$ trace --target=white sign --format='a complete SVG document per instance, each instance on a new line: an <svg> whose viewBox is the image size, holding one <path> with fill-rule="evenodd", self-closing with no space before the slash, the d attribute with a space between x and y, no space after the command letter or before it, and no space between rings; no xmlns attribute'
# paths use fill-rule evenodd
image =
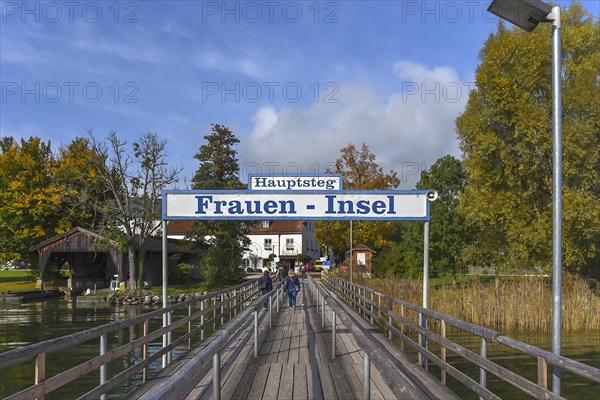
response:
<svg viewBox="0 0 600 400"><path fill-rule="evenodd" d="M255 191L337 191L342 189L342 179L341 175L305 176L295 176L249 175L249 189Z"/></svg>
<svg viewBox="0 0 600 400"><path fill-rule="evenodd" d="M323 192L263 192L222 190L224 191L163 191L163 220L180 219L193 219L216 220L234 219L245 220L279 220L283 219L322 220L429 220L429 208L426 191L353 191Z"/></svg>
<svg viewBox="0 0 600 400"><path fill-rule="evenodd" d="M366 254L362 252L358 253L357 254L357 264L360 265L365 265L366 263Z"/></svg>

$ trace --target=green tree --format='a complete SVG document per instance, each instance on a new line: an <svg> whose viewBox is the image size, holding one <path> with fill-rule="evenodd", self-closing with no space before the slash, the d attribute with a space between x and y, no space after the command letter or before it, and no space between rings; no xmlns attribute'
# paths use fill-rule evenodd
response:
<svg viewBox="0 0 600 400"><path fill-rule="evenodd" d="M105 141L99 141L94 137L93 132L89 131L91 147L95 155L94 159L97 163L95 170L103 188L103 197L99 198L95 206L99 213L105 220L99 224L105 236L117 239L128 252L129 275L128 289L136 289L143 275L143 263L146 240L156 233L160 227L156 221L161 219L160 200L163 190L176 182L181 169L169 167L166 160L166 141L160 139L155 132L142 133L131 145L119 138L116 132L111 130ZM135 256L137 250L139 254L139 261Z"/></svg>
<svg viewBox="0 0 600 400"><path fill-rule="evenodd" d="M474 227L466 219L459 209L459 203L462 192L467 182L467 176L461 165L461 161L450 155L446 155L435 162L428 171L422 171L420 180L417 184L417 189L432 189L438 192L439 198L435 201L430 203L430 271L433 276L449 272L454 276L460 268L464 248L474 233ZM422 275L424 230L422 222L407 221L401 223L401 239L398 243L394 243L376 259L376 271L380 273L391 273L395 275L413 277Z"/></svg>
<svg viewBox="0 0 600 400"><path fill-rule="evenodd" d="M62 195L61 200L61 217L57 231L64 232L76 226L80 226L94 231L103 218L97 213L101 210L94 206L99 198L104 198L104 188L97 172L97 165L103 164L105 160L97 158L97 154L93 150L88 139L76 137L70 144L59 149L57 157L57 163L54 173L54 180L59 187Z"/></svg>
<svg viewBox="0 0 600 400"><path fill-rule="evenodd" d="M355 145L350 144L340 150L341 156L336 162L336 172L342 175L344 190L361 190L394 189L399 185L400 181L396 174L393 170L386 174L376 162L376 156L370 151L368 146L363 143L360 150L356 149ZM349 249L349 221L319 221L316 225L315 234L318 242L332 247L338 261L342 261L345 254ZM376 250L381 249L387 245L389 237L394 229L394 223L390 221L354 221L353 226L353 243L358 244L364 243Z"/></svg>
<svg viewBox="0 0 600 400"><path fill-rule="evenodd" d="M45 143L36 137L31 137L27 140L21 139L20 143L10 137L6 137L1 141L0 166L0 228L3 232L0 236L0 262L5 262L9 260L27 260L31 258L30 247L55 234L60 216L61 189L54 183L53 175L56 165L56 160L51 150L50 142Z"/></svg>
<svg viewBox="0 0 600 400"><path fill-rule="evenodd" d="M202 260L202 273L205 280L211 285L217 285L237 283L242 279L244 272L242 268L242 255L249 245L249 241L246 235L248 231L248 223L239 221L197 221L186 238L205 250ZM201 146L194 157L200 164L192 180L192 189L242 189L243 185L239 178L239 166L237 156L237 151L234 147L239 141L228 127L213 123L210 134L203 136L207 143Z"/></svg>
<svg viewBox="0 0 600 400"><path fill-rule="evenodd" d="M505 270L538 266L548 271L551 265L552 197L551 47L550 24L543 24L531 33L516 29L509 30L500 22L497 33L491 34L480 53L481 63L476 72L476 89L471 92L465 111L457 120L456 126L470 183L465 189L463 203L465 213L476 221L481 230L472 246L466 253L471 255L470 261L481 265L490 264ZM600 82L597 77L600 66L600 25L576 2L563 12L562 22L563 96L563 227L564 267L571 271L584 271L599 262L600 221L600 117Z"/></svg>

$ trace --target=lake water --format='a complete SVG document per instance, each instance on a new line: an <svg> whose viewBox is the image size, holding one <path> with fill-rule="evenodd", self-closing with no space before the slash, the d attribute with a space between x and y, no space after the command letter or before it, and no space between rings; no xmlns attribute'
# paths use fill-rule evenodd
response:
<svg viewBox="0 0 600 400"><path fill-rule="evenodd" d="M0 352L81 331L119 319L125 319L155 309L149 306L119 306L104 304L84 304L55 299L42 302L18 303L0 303ZM563 355L600 369L600 332L573 333L563 333ZM97 355L99 351L99 340L97 339L57 354L48 354L46 360L46 375L50 376L70 368ZM522 374L532 381L536 381L536 361L532 358L506 350L496 345L488 344L488 358L514 371ZM32 385L34 380L33 362L3 370L0 376L0 399ZM587 384L563 372L562 396L574 399L600 399L600 385ZM99 383L99 372L87 375L75 384L70 384L50 395L46 399L69 399L80 397ZM535 335L513 332L509 336L547 350L551 349L551 334ZM499 382L493 375L488 373L488 386L504 399L529 398ZM108 337L109 349L141 336L141 327L132 327ZM141 359L141 350L125 359L118 360L108 365L108 376L113 376ZM448 351L448 359L459 369L478 381L479 371L467 363L463 363ZM122 398L141 383L141 373L136 379L115 390L107 398L116 399ZM477 395L465 390L449 376L448 385L465 399L478 399ZM479 353L479 340L468 337L453 336L454 340ZM149 353L160 349L162 341L149 345ZM161 365L160 359L150 367L150 373L158 371ZM439 377L439 370L432 366L429 370ZM157 328L161 321L155 321L156 326L151 326L151 330ZM183 348L175 352L174 357L183 352ZM431 347L438 355L440 350Z"/></svg>

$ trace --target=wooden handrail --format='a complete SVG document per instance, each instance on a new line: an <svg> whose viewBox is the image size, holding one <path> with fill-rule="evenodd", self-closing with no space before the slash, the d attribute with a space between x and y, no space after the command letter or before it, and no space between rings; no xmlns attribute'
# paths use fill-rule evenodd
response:
<svg viewBox="0 0 600 400"><path fill-rule="evenodd" d="M538 382L532 382L509 370L449 340L445 335L445 325L450 325L470 334L507 347L535 358L540 366L538 370L540 375L547 371L547 364L555 365L563 369L595 383L600 383L600 369L582 363L560 355L555 354L508 337L496 331L466 322L438 312L420 307L378 292L363 285L351 284L344 279L328 276L323 280L327 287L362 313L365 320L381 327L382 331L392 332L404 343L408 344L425 357L438 365L444 373L448 372L480 396L487 398L490 393L481 393L479 389L489 390L452 367L445 359L445 349L450 350L483 370L493 374L528 394L540 398L559 399L560 397L547 390L547 377L538 375ZM399 305L402 310L408 309L426 317L435 319L444 323L444 333L440 335L392 311L391 303ZM404 327L424 336L429 340L437 342L444 351L441 359L409 338L403 331ZM374 294L386 300L389 306L382 305L381 301L374 301L364 293ZM401 324L402 330L396 328L395 323ZM469 379L462 379L461 375Z"/></svg>
<svg viewBox="0 0 600 400"><path fill-rule="evenodd" d="M179 303L124 320L114 321L107 324L80 332L0 353L0 370L36 359L36 380L32 386L6 397L6 399L39 398L90 372L101 368L110 362L125 356L138 348L145 349L145 358L100 385L84 396L93 398L104 393L148 367L151 363L200 332L209 324L216 322L229 314L248 309L248 305L255 304L250 309L255 309L258 303L256 299L261 296L257 286L257 279L237 286L197 296ZM45 372L45 361L54 353L99 338L104 335L131 327L138 324L144 324L146 334L132 341L50 377ZM211 319L205 319L203 323L149 356L147 356L147 345L166 334L170 334L178 328L200 319L209 313L216 313ZM147 329L149 320L161 319L164 314L182 310L191 310L191 306L206 300L215 300L214 304L180 318L169 325L150 332ZM217 301L218 297L227 295L223 302ZM273 294L279 285L274 285Z"/></svg>

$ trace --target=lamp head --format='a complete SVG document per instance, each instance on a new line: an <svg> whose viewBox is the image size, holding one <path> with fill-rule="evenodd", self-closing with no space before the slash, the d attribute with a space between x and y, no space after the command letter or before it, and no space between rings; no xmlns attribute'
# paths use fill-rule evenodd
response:
<svg viewBox="0 0 600 400"><path fill-rule="evenodd" d="M428 201L434 201L438 199L438 195L437 191L433 190L429 190L426 195Z"/></svg>
<svg viewBox="0 0 600 400"><path fill-rule="evenodd" d="M541 22L549 22L548 16L552 11L552 6L540 0L493 0L489 6L487 11L529 32L530 32Z"/></svg>

